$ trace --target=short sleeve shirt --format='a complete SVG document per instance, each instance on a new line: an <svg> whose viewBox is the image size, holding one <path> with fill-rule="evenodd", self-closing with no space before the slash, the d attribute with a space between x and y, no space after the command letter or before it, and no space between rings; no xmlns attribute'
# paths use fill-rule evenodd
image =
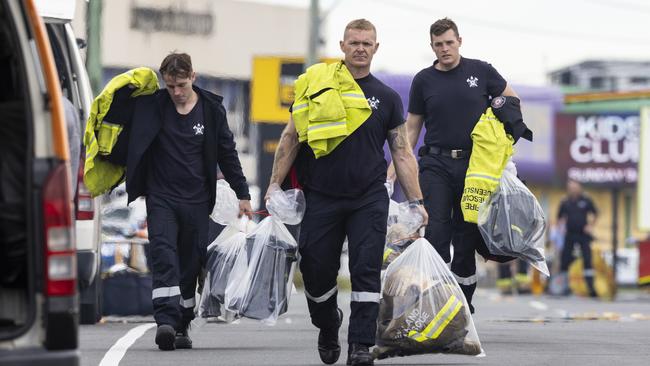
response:
<svg viewBox="0 0 650 366"><path fill-rule="evenodd" d="M306 189L313 190L326 195L337 197L359 197L374 185L382 186L386 179L387 162L384 157L383 147L389 131L404 123L403 105L399 96L395 91L370 74L356 81L363 91L372 110L370 117L329 154L318 159L315 158L312 150L306 143L302 144L298 159L298 166L299 174L304 177L304 185Z"/></svg>
<svg viewBox="0 0 650 366"><path fill-rule="evenodd" d="M567 198L562 201L558 214L558 218L566 218L566 228L568 233L573 233L580 234L584 233L584 227L587 223L587 216L589 213L597 215L597 211L593 202L590 198L584 195L580 195L577 199Z"/></svg>
<svg viewBox="0 0 650 366"><path fill-rule="evenodd" d="M422 70L414 77L410 91L408 111L414 114L423 115L426 130L424 141L426 145L450 149L472 149L471 133L478 120L490 104L491 98L501 95L505 89L507 82L490 64L480 60L461 58L459 65L454 69L447 71L436 70L435 65Z"/></svg>
<svg viewBox="0 0 650 366"><path fill-rule="evenodd" d="M178 113L173 103L168 103L163 113L163 125L152 145L147 186L148 194L153 194L177 201L189 203L199 203L206 202L209 198L207 187L207 176L205 170L203 155L204 135L203 102L200 98L193 109L186 115Z"/></svg>

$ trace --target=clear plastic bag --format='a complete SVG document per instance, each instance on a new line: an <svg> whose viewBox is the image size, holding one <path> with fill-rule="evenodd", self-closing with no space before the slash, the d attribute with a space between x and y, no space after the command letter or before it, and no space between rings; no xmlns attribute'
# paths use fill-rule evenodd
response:
<svg viewBox="0 0 650 366"><path fill-rule="evenodd" d="M241 263L247 263L248 259L246 250L246 233L252 231L255 226L245 215L240 220L233 224L227 226L212 243L208 247L208 253L206 265L207 272L198 310L198 316L204 318L216 317L220 316L227 321L231 321L235 319L234 314L229 314L223 307L225 299L225 291L229 282L237 261L241 257Z"/></svg>
<svg viewBox="0 0 650 366"><path fill-rule="evenodd" d="M391 199L389 207L389 211L387 231L386 242L384 251L382 269L384 269L402 253L414 240L413 238L418 230L423 224L423 218L416 206L412 205L407 202L397 203Z"/></svg>
<svg viewBox="0 0 650 366"><path fill-rule="evenodd" d="M296 241L283 224L274 216L270 216L261 221L255 230L246 236L246 243L247 263L244 263L243 255L238 256L234 264L225 293L225 307L239 316L261 320L268 324L274 324L279 316L287 311L292 287L293 274L298 257L298 250Z"/></svg>
<svg viewBox="0 0 650 366"><path fill-rule="evenodd" d="M224 179L217 180L215 205L214 205L213 210L210 216L212 220L222 225L229 225L234 223L237 221L239 213L239 200L235 193Z"/></svg>
<svg viewBox="0 0 650 366"><path fill-rule="evenodd" d="M546 223L543 211L536 198L516 176L506 170L503 173L497 190L480 206L477 225L490 252L495 255L502 255L516 257L526 261L548 277L549 271L545 259L544 238Z"/></svg>
<svg viewBox="0 0 650 366"><path fill-rule="evenodd" d="M426 239L420 238L414 242L387 268L382 289L382 298L380 302L376 342L377 346L373 350L373 357L377 359L399 356L432 353L446 353L470 355L480 355L483 351L470 313L468 304L452 273L434 248Z"/></svg>
<svg viewBox="0 0 650 366"><path fill-rule="evenodd" d="M306 204L303 191L299 189L291 189L283 192L277 184L273 184L270 188L271 192L268 200L266 203L266 207L269 213L281 222L291 225L296 225L301 222L305 212Z"/></svg>

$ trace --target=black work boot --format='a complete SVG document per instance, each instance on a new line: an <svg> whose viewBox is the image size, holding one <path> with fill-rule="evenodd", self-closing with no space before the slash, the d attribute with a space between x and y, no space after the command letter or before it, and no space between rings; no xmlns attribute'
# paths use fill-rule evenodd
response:
<svg viewBox="0 0 650 366"><path fill-rule="evenodd" d="M155 338L155 342L158 346L160 350L175 350L175 331L173 327L169 325L164 324L158 326Z"/></svg>
<svg viewBox="0 0 650 366"><path fill-rule="evenodd" d="M593 298L597 298L598 296L594 286L594 278L590 276L585 276L585 281L587 285L588 291L588 296Z"/></svg>
<svg viewBox="0 0 650 366"><path fill-rule="evenodd" d="M337 307L338 323L334 327L325 329L321 327L318 338L318 351L322 362L326 364L333 364L340 358L341 347L339 342L338 333L342 323L343 317L343 313L341 309Z"/></svg>
<svg viewBox="0 0 650 366"><path fill-rule="evenodd" d="M192 341L188 334L188 331L190 327L189 324L188 324L180 330L175 332L175 347L178 349L192 349Z"/></svg>
<svg viewBox="0 0 650 366"><path fill-rule="evenodd" d="M374 365L372 356L369 351L369 347L365 345L356 343L350 343L348 350L348 357L346 365L359 366L364 365Z"/></svg>

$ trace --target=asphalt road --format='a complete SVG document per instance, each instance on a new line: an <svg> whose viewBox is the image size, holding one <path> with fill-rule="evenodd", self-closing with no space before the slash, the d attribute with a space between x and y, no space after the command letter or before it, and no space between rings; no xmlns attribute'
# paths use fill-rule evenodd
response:
<svg viewBox="0 0 650 366"><path fill-rule="evenodd" d="M580 365L597 366L650 365L650 295L634 291L622 293L615 303L574 297L564 298L522 296L501 297L495 291L478 289L475 301L477 311L474 318L479 337L486 355L482 357L447 355L423 355L377 361L376 364L431 365ZM81 326L80 335L82 365L193 365L321 365L316 349L317 330L313 328L308 318L306 302L302 293L292 295L289 311L280 318L274 327L249 320L241 320L234 324L209 323L191 333L195 349L160 352L154 344L155 327L151 317L105 318L102 323L92 326ZM349 312L349 293L341 293L338 300L347 316ZM346 321L340 335L346 353ZM346 364L344 354L337 364Z"/></svg>

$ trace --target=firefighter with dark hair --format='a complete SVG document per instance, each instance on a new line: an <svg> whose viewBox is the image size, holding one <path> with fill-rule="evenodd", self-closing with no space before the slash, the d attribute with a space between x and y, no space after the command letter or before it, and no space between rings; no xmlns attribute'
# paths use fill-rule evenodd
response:
<svg viewBox="0 0 650 366"><path fill-rule="evenodd" d="M484 61L462 57L459 52L462 42L457 26L450 18L443 18L433 23L429 31L432 49L436 56L433 65L420 71L413 79L410 92L407 120L408 138L413 147L417 142L421 129L425 125L424 145L419 151L419 179L424 197L424 204L430 218L424 236L434 247L451 269L465 296L473 314L472 297L477 284L475 252L492 259L475 223L465 222L461 210L461 199L473 144L471 134L481 116L491 104L492 99L500 102L494 108L510 103L519 112L519 101L514 91L492 65ZM450 249L451 243L454 247L453 260ZM389 179L393 178L392 169L389 169Z"/></svg>

